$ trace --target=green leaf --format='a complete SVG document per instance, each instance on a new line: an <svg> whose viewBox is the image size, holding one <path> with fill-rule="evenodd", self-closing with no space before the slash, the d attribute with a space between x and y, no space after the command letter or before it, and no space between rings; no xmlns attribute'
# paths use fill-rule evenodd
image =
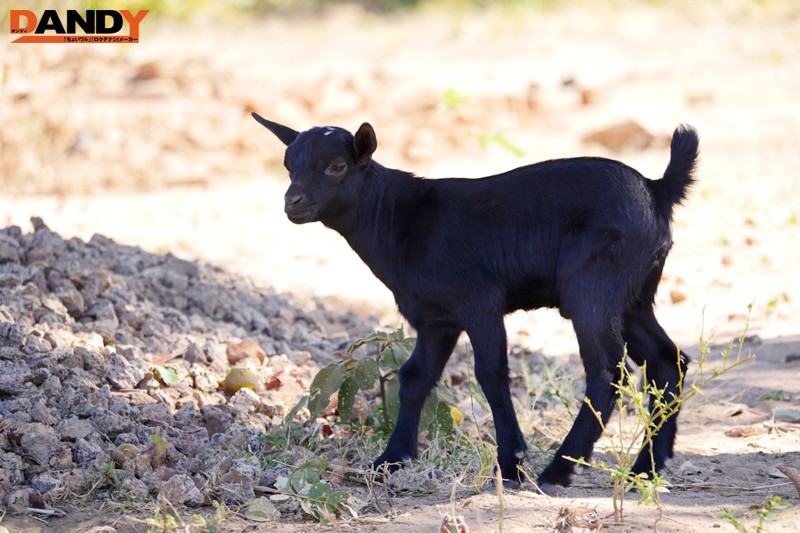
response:
<svg viewBox="0 0 800 533"><path fill-rule="evenodd" d="M402 364L397 359L391 345L388 345L380 354L378 358L379 366L384 368L388 370L398 370Z"/></svg>
<svg viewBox="0 0 800 533"><path fill-rule="evenodd" d="M367 358L359 359L353 369L353 375L360 389L367 391L373 388L380 378L380 369L377 361L371 357L365 357Z"/></svg>
<svg viewBox="0 0 800 533"><path fill-rule="evenodd" d="M390 335L385 332L377 331L352 342L348 347L346 351L347 354L351 354L359 348L367 344L377 342L385 343L390 341Z"/></svg>
<svg viewBox="0 0 800 533"><path fill-rule="evenodd" d="M173 385L179 381L179 377L176 371L170 368L156 365L151 368L158 381L167 386Z"/></svg>
<svg viewBox="0 0 800 533"><path fill-rule="evenodd" d="M440 384L435 387L434 391L435 395L440 401L453 405L459 402L452 390Z"/></svg>
<svg viewBox="0 0 800 533"><path fill-rule="evenodd" d="M440 402L432 396L426 400L421 413L420 422L420 428L426 431L430 431L435 428L437 419L436 415L437 407Z"/></svg>
<svg viewBox="0 0 800 533"><path fill-rule="evenodd" d="M359 389L359 386L354 376L350 375L346 377L339 390L338 401L338 410L340 418L345 421L350 420L352 410L355 400L355 396Z"/></svg>
<svg viewBox="0 0 800 533"><path fill-rule="evenodd" d="M284 419L284 424L290 424L297 416L301 409L307 405L309 400L309 395L304 395L293 408L289 412Z"/></svg>
<svg viewBox="0 0 800 533"><path fill-rule="evenodd" d="M331 487L329 483L325 481L321 481L314 484L310 489L308 495L309 498L315 500L320 500L324 497L331 491Z"/></svg>
<svg viewBox="0 0 800 533"><path fill-rule="evenodd" d="M495 144L510 152L515 156L520 157L525 155L524 151L512 143L503 135L499 133L493 134L482 134L477 137L478 142L482 148L486 148L490 143Z"/></svg>
<svg viewBox="0 0 800 533"><path fill-rule="evenodd" d="M393 346L396 351L397 355L402 358L402 362L405 362L410 357L414 350L416 346L417 339L413 337L409 337L393 343Z"/></svg>
<svg viewBox="0 0 800 533"><path fill-rule="evenodd" d="M388 344L378 357L378 361L381 366L389 370L398 370L410 357L414 349L416 342L415 338L410 338Z"/></svg>
<svg viewBox="0 0 800 533"><path fill-rule="evenodd" d="M245 517L249 520L257 522L266 522L271 521L270 517L268 516L266 512L260 510L257 510L246 513Z"/></svg>
<svg viewBox="0 0 800 533"><path fill-rule="evenodd" d="M330 398L341 386L345 378L345 369L342 362L336 362L320 370L312 381L308 403L308 408L313 419L330 404Z"/></svg>
<svg viewBox="0 0 800 533"><path fill-rule="evenodd" d="M384 407L385 411L394 425L396 424L399 411L400 402L399 397L399 380L396 378L385 383L386 397L386 404Z"/></svg>
<svg viewBox="0 0 800 533"><path fill-rule="evenodd" d="M454 426L454 423L450 406L445 403L446 402L439 401L436 410L436 417L439 430L448 435L452 434Z"/></svg>
<svg viewBox="0 0 800 533"><path fill-rule="evenodd" d="M339 507L343 504L347 502L349 495L346 491L331 491L327 497L328 505L331 506Z"/></svg>
<svg viewBox="0 0 800 533"><path fill-rule="evenodd" d="M403 340L406 339L403 327L401 325L398 329L391 333L390 337L392 342L398 342Z"/></svg>

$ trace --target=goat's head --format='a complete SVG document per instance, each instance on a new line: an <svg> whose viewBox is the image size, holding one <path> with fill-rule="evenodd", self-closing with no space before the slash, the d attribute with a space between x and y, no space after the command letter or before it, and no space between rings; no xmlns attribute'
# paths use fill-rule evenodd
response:
<svg viewBox="0 0 800 533"><path fill-rule="evenodd" d="M277 136L287 147L283 162L290 175L291 183L285 195L285 212L291 221L298 224L318 221L327 222L344 215L356 200L360 186L377 145L374 129L367 123L363 123L355 135L341 128L329 127L316 127L302 133L265 119L253 112L253 118Z"/></svg>

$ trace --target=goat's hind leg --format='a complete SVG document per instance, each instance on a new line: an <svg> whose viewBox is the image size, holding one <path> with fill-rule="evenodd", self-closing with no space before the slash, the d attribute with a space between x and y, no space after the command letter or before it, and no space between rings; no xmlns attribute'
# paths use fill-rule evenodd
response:
<svg viewBox="0 0 800 533"><path fill-rule="evenodd" d="M641 366L646 363L645 377L651 385L663 393L660 400L651 394L649 405L650 412L658 431L651 438L645 437L643 448L632 469L634 473L647 473L660 470L664 465L667 459L673 457L673 448L677 430L677 419L681 404L676 401L682 390L682 381L688 366L689 358L685 353L679 350L657 321L651 305L626 315L624 322L623 335L628 347L628 354L634 362Z"/></svg>
<svg viewBox="0 0 800 533"><path fill-rule="evenodd" d="M416 346L410 358L401 368L398 374L400 382L400 405L397 423L391 434L385 450L372 464L376 470L386 463L393 471L417 457L417 440L421 411L427 398L439 379L446 363L454 349L461 331L457 328L443 326L419 328Z"/></svg>
<svg viewBox="0 0 800 533"><path fill-rule="evenodd" d="M611 316L596 314L591 311L585 311L573 317L573 322L586 375L586 385L585 400L582 404L571 429L551 462L539 476L537 483L542 490L549 493L557 493L554 485L569 486L575 463L566 457L588 460L591 456L594 444L599 438L615 406L616 392L612 384L620 377L618 365L623 353L623 343L616 320Z"/></svg>

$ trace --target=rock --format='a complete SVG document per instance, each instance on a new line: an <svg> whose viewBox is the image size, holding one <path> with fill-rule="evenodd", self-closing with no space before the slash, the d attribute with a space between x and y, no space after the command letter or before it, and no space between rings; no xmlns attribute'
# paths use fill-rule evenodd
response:
<svg viewBox="0 0 800 533"><path fill-rule="evenodd" d="M243 449L262 449L263 435L306 390L317 364L309 357L329 357L353 339L372 330L370 321L353 314L340 315L321 306L307 314L284 298L220 269L117 244L112 240L96 234L88 244L76 238L65 240L36 220L36 233L24 234L17 228L0 229L0 500L28 501L56 492L85 493L86 483L109 463L125 470L121 488L138 502L146 503L166 485L165 497L175 504L201 505L210 501L200 488L206 473L226 500L240 504L256 499L253 487L281 472L285 478L292 473L286 466L264 473L256 458L231 460ZM219 387L233 361L247 370L227 393ZM154 365L175 370L177 382L157 382L151 369ZM263 389L268 380L268 390L260 395L250 388ZM277 519L268 506L262 512ZM109 491L97 491L96 496L106 497Z"/></svg>
<svg viewBox="0 0 800 533"><path fill-rule="evenodd" d="M46 339L37 335L27 335L23 344L23 352L30 355L34 354L47 352L53 349L52 344Z"/></svg>
<svg viewBox="0 0 800 533"><path fill-rule="evenodd" d="M108 369L106 373L106 378L111 385L117 389L133 389L144 379L147 372L142 366L133 364L119 354L113 354L109 359Z"/></svg>
<svg viewBox="0 0 800 533"><path fill-rule="evenodd" d="M136 502L145 502L149 501L150 492L146 484L140 480L134 477L127 477L122 483L121 487L131 499Z"/></svg>
<svg viewBox="0 0 800 533"><path fill-rule="evenodd" d="M25 479L23 471L25 465L22 458L16 454L8 452L0 452L0 490L4 484L9 488L13 486L21 484Z"/></svg>
<svg viewBox="0 0 800 533"><path fill-rule="evenodd" d="M779 408L774 410L773 415L774 420L782 422L796 423L800 423L800 409L784 408Z"/></svg>
<svg viewBox="0 0 800 533"><path fill-rule="evenodd" d="M207 357L205 353L194 343L190 343L187 347L183 355L184 360L191 364L206 364L209 362Z"/></svg>
<svg viewBox="0 0 800 533"><path fill-rule="evenodd" d="M22 260L21 259L18 248L7 242L3 240L0 240L0 264L9 262L18 263Z"/></svg>
<svg viewBox="0 0 800 533"><path fill-rule="evenodd" d="M47 472L35 476L31 481L31 486L39 495L44 495L53 490L62 486L62 481L58 478Z"/></svg>
<svg viewBox="0 0 800 533"><path fill-rule="evenodd" d="M267 497L259 497L248 504L245 510L245 517L249 520L259 522L275 521L280 519L281 514Z"/></svg>
<svg viewBox="0 0 800 533"><path fill-rule="evenodd" d="M98 445L81 438L76 440L73 454L76 462L83 467L91 466L98 470L104 465L110 462L108 454Z"/></svg>
<svg viewBox="0 0 800 533"><path fill-rule="evenodd" d="M226 351L229 364L233 366L245 359L251 359L256 360L260 363L263 363L266 357L266 353L256 342L251 339L246 339L238 343L228 345Z"/></svg>
<svg viewBox="0 0 800 533"><path fill-rule="evenodd" d="M80 318L83 314L85 310L85 302L83 297L79 291L73 288L68 288L57 293L58 297L67 310L70 315L75 318Z"/></svg>
<svg viewBox="0 0 800 533"><path fill-rule="evenodd" d="M113 437L120 433L129 432L133 425L133 421L110 411L105 411L92 418L92 422L97 431L109 437Z"/></svg>
<svg viewBox="0 0 800 533"><path fill-rule="evenodd" d="M195 484L192 478L185 474L177 474L162 483L161 489L159 495L159 500L165 500L174 505L200 506L204 504L205 498Z"/></svg>
<svg viewBox="0 0 800 533"><path fill-rule="evenodd" d="M230 425L232 421L232 416L227 412L218 407L210 405L207 405L202 407L200 411L204 418L204 424L210 437L217 433L224 433Z"/></svg>
<svg viewBox="0 0 800 533"><path fill-rule="evenodd" d="M0 360L0 393L15 395L21 393L25 386L25 382L33 377L32 373L24 361L18 360Z"/></svg>
<svg viewBox="0 0 800 533"><path fill-rule="evenodd" d="M249 388L242 388L231 397L228 404L245 412L255 412L260 403L260 398L258 394Z"/></svg>
<svg viewBox="0 0 800 533"><path fill-rule="evenodd" d="M20 430L21 437L20 442L22 449L42 466L48 466L51 456L60 448L60 438L56 431L49 426L39 423L31 423L23 426Z"/></svg>
<svg viewBox="0 0 800 533"><path fill-rule="evenodd" d="M702 474L702 469L690 461L686 460L678 468L676 472L679 476L690 476L695 475Z"/></svg>

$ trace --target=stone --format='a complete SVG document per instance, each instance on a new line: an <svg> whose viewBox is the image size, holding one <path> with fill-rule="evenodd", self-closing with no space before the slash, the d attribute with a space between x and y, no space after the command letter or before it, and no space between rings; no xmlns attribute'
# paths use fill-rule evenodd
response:
<svg viewBox="0 0 800 533"><path fill-rule="evenodd" d="M150 492L146 484L142 481L134 477L127 477L122 483L121 488L134 502L145 502L149 501Z"/></svg>
<svg viewBox="0 0 800 533"><path fill-rule="evenodd" d="M235 393L229 400L229 405L239 409L245 412L255 412L261 402L259 394L248 388L242 388Z"/></svg>
<svg viewBox="0 0 800 533"><path fill-rule="evenodd" d="M250 520L258 522L275 521L280 519L281 513L276 508L274 504L267 498L262 496L254 500L248 504L245 510L245 517Z"/></svg>
<svg viewBox="0 0 800 533"><path fill-rule="evenodd" d="M15 263L19 263L21 260L20 254L18 248L4 241L0 241L0 264L5 263L11 262Z"/></svg>
<svg viewBox="0 0 800 533"><path fill-rule="evenodd" d="M129 389L133 389L144 379L147 372L146 369L132 363L122 356L115 353L109 357L108 366L106 377L107 381L116 389L124 390Z"/></svg>
<svg viewBox="0 0 800 533"><path fill-rule="evenodd" d="M15 395L20 393L24 390L25 382L32 378L33 374L23 360L0 360L0 393Z"/></svg>
<svg viewBox="0 0 800 533"><path fill-rule="evenodd" d="M20 432L21 436L20 443L22 449L42 466L48 466L51 456L60 448L60 438L56 431L49 426L39 423L30 423L21 427Z"/></svg>
<svg viewBox="0 0 800 533"><path fill-rule="evenodd" d="M257 360L259 363L263 363L266 357L266 353L253 339L246 339L242 341L234 344L229 344L226 349L226 354L230 365L235 365L242 360L249 359Z"/></svg>
<svg viewBox="0 0 800 533"><path fill-rule="evenodd" d="M165 500L174 505L199 506L203 505L205 498L201 491L197 487L191 477L185 474L177 474L162 483L159 495L159 500Z"/></svg>
<svg viewBox="0 0 800 533"><path fill-rule="evenodd" d="M73 454L76 462L83 467L90 466L94 467L99 470L104 465L110 463L110 457L100 446L85 439L80 438L76 440Z"/></svg>
<svg viewBox="0 0 800 533"><path fill-rule="evenodd" d="M83 297L79 291L74 288L68 288L57 293L57 296L65 307L70 315L74 318L80 318L83 314L85 310L85 302Z"/></svg>
<svg viewBox="0 0 800 533"><path fill-rule="evenodd" d="M62 486L62 481L57 477L47 472L34 476L31 482L31 486L39 495L44 495L53 490Z"/></svg>
<svg viewBox="0 0 800 533"><path fill-rule="evenodd" d="M52 344L46 339L37 335L30 334L25 338L23 346L23 352L30 355L52 351L53 347Z"/></svg>

